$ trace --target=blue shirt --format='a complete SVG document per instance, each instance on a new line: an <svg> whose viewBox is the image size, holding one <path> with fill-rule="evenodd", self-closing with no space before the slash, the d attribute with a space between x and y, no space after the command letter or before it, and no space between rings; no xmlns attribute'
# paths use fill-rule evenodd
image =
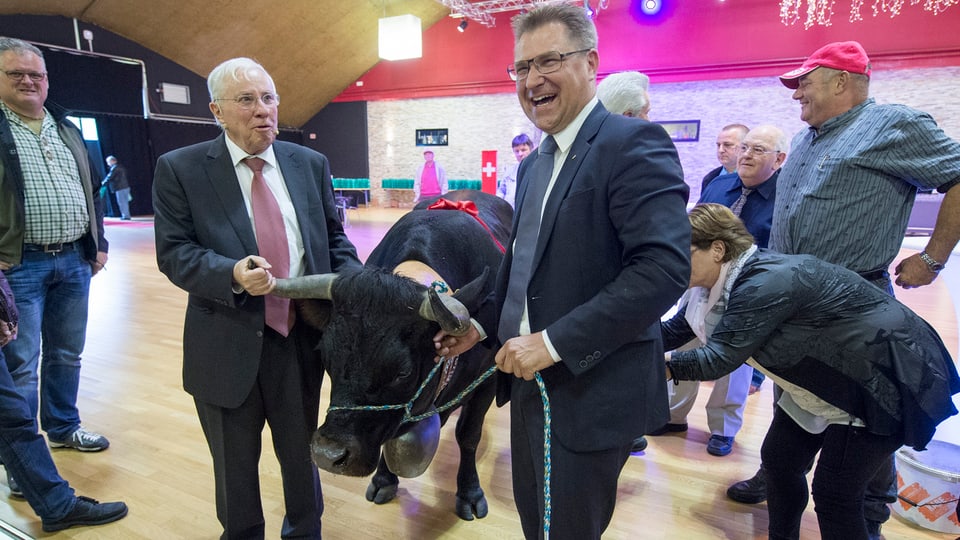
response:
<svg viewBox="0 0 960 540"><path fill-rule="evenodd" d="M740 217L749 232L754 236L756 245L765 249L768 245L775 203L777 181L780 171L776 170L770 178L755 188L754 192L749 195L741 211ZM707 185L700 198L699 203L716 203L731 207L741 195L743 184L738 174L733 173L718 176Z"/></svg>
<svg viewBox="0 0 960 540"><path fill-rule="evenodd" d="M902 105L880 105L869 99L846 112L823 123L819 129L810 128L797 134L792 142L790 154L781 171L769 247L782 253L811 255L861 273L888 268L899 251L918 188L934 189L945 192L960 181L960 143L948 137L928 114Z"/></svg>

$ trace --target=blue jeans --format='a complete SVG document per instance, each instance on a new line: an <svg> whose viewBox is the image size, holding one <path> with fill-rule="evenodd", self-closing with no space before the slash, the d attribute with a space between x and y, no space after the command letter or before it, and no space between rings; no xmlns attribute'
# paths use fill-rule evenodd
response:
<svg viewBox="0 0 960 540"><path fill-rule="evenodd" d="M58 473L44 439L38 434L35 416L30 416L30 408L15 387L9 372L0 365L0 457L11 476L15 477L26 499L35 512L44 520L60 520L73 509L76 499L74 491Z"/></svg>
<svg viewBox="0 0 960 540"><path fill-rule="evenodd" d="M39 398L40 425L50 438L59 441L67 439L80 425L77 401L80 371L80 355L85 345L91 265L82 258L78 243L57 254L25 250L21 264L6 270L5 274L12 289L20 316L18 338L3 347L2 353L16 389L27 402L32 418L36 418ZM38 366L40 370L38 397Z"/></svg>

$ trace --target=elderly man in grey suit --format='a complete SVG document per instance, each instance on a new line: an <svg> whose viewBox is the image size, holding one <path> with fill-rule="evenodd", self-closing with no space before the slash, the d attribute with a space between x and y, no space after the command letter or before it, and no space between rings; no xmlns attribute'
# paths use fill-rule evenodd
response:
<svg viewBox="0 0 960 540"><path fill-rule="evenodd" d="M595 97L598 60L596 29L581 7L551 4L530 11L514 20L515 55L508 69L515 79L519 102L529 119L547 134L537 153L525 159L518 173L517 205L512 237L498 276L496 299L500 315L498 325L478 320L487 331L495 329L502 346L495 358L499 368L498 403L511 402L511 452L514 496L525 538L537 538L549 528L550 539L598 540L609 523L615 507L618 479L635 438L666 423L668 417L663 357L659 318L685 290L690 275L689 254L690 229L684 208L688 194L675 148L664 130L655 124L609 113ZM472 333L463 339L437 335L439 353L454 351L480 337ZM543 436L546 417L536 377L543 379L551 408L549 441ZM551 453L550 500L545 497L544 451L548 441Z"/></svg>
<svg viewBox="0 0 960 540"><path fill-rule="evenodd" d="M260 499L258 466L264 422L269 423L281 471L286 514L280 534L283 538L319 538L323 504L318 473L310 458L309 439L317 425L322 368L310 352L316 337L305 324L300 324L289 302L270 295L277 277L333 272L361 265L355 249L346 236L336 211L329 164L324 156L303 146L276 141L279 98L272 79L263 67L248 58L226 60L209 74L210 109L225 132L217 139L172 151L159 159L154 180L155 229L158 265L172 282L189 293L183 339L184 387L193 397L213 459L218 517L224 529L223 538L264 538L264 522Z"/></svg>

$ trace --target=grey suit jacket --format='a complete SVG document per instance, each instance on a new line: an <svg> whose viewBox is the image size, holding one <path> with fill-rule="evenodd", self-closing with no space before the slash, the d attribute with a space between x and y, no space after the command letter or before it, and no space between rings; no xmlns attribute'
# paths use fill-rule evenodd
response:
<svg viewBox="0 0 960 540"><path fill-rule="evenodd" d="M566 447L578 451L593 451L620 446L668 421L668 410L659 320L687 287L689 276L690 228L685 209L688 194L676 150L666 132L657 124L610 114L599 103L586 119L570 149L544 209L527 300L531 332L546 330L563 361L541 372L548 388L553 414L553 433ZM527 175L535 159L523 161L519 173L512 246L520 213L539 210L525 201ZM513 256L512 248L506 255L498 276L497 305L501 310ZM513 376L501 374L497 397L500 405L508 398Z"/></svg>
<svg viewBox="0 0 960 540"><path fill-rule="evenodd" d="M217 139L172 151L160 157L156 169L153 188L157 260L160 270L176 285L189 293L183 337L183 373L185 390L199 400L223 407L236 407L245 399L257 378L264 328L264 297L233 293L232 272L236 260L258 253L255 236L223 135ZM274 143L275 155L295 209L305 251L305 274L324 273L361 265L354 247L347 238L337 215L328 161L323 155L302 146L279 141Z"/></svg>

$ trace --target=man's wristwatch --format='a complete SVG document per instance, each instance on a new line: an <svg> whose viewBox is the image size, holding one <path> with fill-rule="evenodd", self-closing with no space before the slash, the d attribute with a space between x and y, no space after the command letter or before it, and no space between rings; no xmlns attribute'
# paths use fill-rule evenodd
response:
<svg viewBox="0 0 960 540"><path fill-rule="evenodd" d="M928 267L931 271L935 273L939 273L944 268L944 264L937 261L932 257L925 251L921 251L919 255L921 259Z"/></svg>

